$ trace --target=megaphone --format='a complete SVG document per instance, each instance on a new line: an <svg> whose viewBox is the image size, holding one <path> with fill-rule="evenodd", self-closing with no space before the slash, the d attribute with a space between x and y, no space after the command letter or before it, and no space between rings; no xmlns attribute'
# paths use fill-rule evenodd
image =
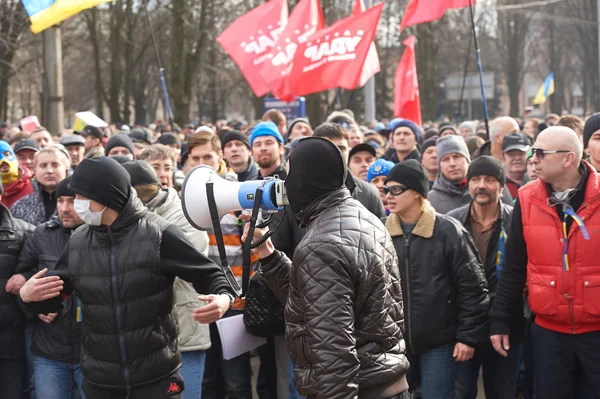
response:
<svg viewBox="0 0 600 399"><path fill-rule="evenodd" d="M219 219L224 215L230 212L253 208L257 189L261 188L263 192L259 206L264 211L277 211L283 209L283 206L289 204L283 182L277 179L248 181L242 183L225 180L211 167L204 165L200 165L191 170L184 180L181 197L183 212L190 224L197 229L205 231L213 228L212 220L210 211L209 182L211 186Z"/></svg>

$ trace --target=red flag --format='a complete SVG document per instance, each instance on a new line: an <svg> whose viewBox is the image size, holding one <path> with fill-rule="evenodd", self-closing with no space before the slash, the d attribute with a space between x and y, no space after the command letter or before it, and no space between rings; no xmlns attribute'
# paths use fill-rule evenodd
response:
<svg viewBox="0 0 600 399"><path fill-rule="evenodd" d="M370 45L367 57L364 64L359 82L358 87L364 86L368 80L377 73L380 72L380 65L378 55L375 44L374 42ZM355 5L353 9L352 15L358 15L365 11L365 6L363 0L356 0Z"/></svg>
<svg viewBox="0 0 600 399"><path fill-rule="evenodd" d="M396 71L394 109L394 115L401 118L408 119L422 126L420 102L416 64L415 52L414 51L415 37L413 34L403 42L406 48Z"/></svg>
<svg viewBox="0 0 600 399"><path fill-rule="evenodd" d="M295 97L338 87L348 89L354 89L359 85L364 64L371 45L374 39L378 23L383 7L383 2L365 12L342 19L330 27L322 30L311 36L309 40L299 46L293 61L293 66L288 78L289 96L286 100Z"/></svg>
<svg viewBox="0 0 600 399"><path fill-rule="evenodd" d="M278 98L286 97L287 90L285 77L289 74L295 54L299 44L305 43L315 32L324 28L324 20L319 0L300 0L290 16L287 24L275 46L271 51L271 57L269 62L265 62L260 71L260 74L273 94Z"/></svg>
<svg viewBox="0 0 600 399"><path fill-rule="evenodd" d="M272 0L255 8L233 22L216 40L232 58L237 65L257 97L262 96L269 92L269 88L259 72L264 63L270 59L272 49L279 38L287 23L288 15L287 0Z"/></svg>
<svg viewBox="0 0 600 399"><path fill-rule="evenodd" d="M404 16L401 23L400 30L401 31L406 27L415 25L440 19L448 9L466 7L471 4L475 4L477 0L410 0L405 10Z"/></svg>

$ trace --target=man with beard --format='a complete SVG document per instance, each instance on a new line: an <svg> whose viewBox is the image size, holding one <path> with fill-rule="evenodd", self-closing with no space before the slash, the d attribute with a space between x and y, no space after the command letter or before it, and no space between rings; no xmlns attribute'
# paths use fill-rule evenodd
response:
<svg viewBox="0 0 600 399"><path fill-rule="evenodd" d="M491 304L493 301L504 257L504 246L509 233L512 207L501 202L503 187L505 183L505 171L501 162L490 156L481 156L470 164L467 175L468 187L472 202L447 214L460 221L472 236L482 262L488 286ZM519 337L515 335L515 340L506 358L498 354L490 343L477 347L473 359L458 364L455 399L475 399L477 395L477 382L480 368L483 368L483 378L486 397L490 399L500 399L514 396L519 362ZM515 318L515 324L524 322L522 318ZM512 328L518 328L517 324Z"/></svg>
<svg viewBox="0 0 600 399"><path fill-rule="evenodd" d="M36 155L35 166L35 171L36 179L34 183L34 192L14 203L11 208L12 215L36 226L49 220L56 212L56 200L55 191L58 183L66 177L70 164L70 160L66 151L62 145L58 144L47 147L43 149Z"/></svg>
<svg viewBox="0 0 600 399"><path fill-rule="evenodd" d="M253 129L250 139L250 143L253 157L259 168L259 178L272 177L277 177L284 180L287 175L285 168L282 164L282 158L284 151L283 138L274 122L259 122Z"/></svg>
<svg viewBox="0 0 600 399"><path fill-rule="evenodd" d="M233 130L226 133L221 141L223 152L223 156L229 165L237 175L239 182L244 182L250 180L255 180L258 176L258 168L252 157L250 143L248 137L239 131Z"/></svg>
<svg viewBox="0 0 600 399"><path fill-rule="evenodd" d="M36 315L34 319L34 329L31 350L35 356L35 380L39 397L50 399L60 399L70 397L73 385L76 384L81 394L82 375L80 369L81 308L77 296L64 297L63 307L59 312ZM37 227L31 238L27 240L19 258L15 275L22 286L27 278L45 268L54 269L56 261L61 255L75 229L84 223L74 210L75 193L67 188L71 178L68 177L59 183L56 189L58 216L53 217L50 221ZM43 389L43 394L38 392Z"/></svg>
<svg viewBox="0 0 600 399"><path fill-rule="evenodd" d="M34 189L31 180L31 175L28 168L19 167L19 162L13 149L6 141L0 141L0 169L1 183L3 187L4 194L1 196L0 203L8 208L20 199L34 192Z"/></svg>
<svg viewBox="0 0 600 399"><path fill-rule="evenodd" d="M522 133L513 133L507 136L506 136L503 142L503 160L506 177L506 186L508 189L512 198L516 198L519 189L525 182L525 174L527 170L527 163L526 156L530 147L527 139Z"/></svg>

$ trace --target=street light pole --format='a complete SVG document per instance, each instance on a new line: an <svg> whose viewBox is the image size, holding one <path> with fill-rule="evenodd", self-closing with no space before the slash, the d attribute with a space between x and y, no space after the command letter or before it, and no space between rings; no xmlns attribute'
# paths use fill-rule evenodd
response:
<svg viewBox="0 0 600 399"><path fill-rule="evenodd" d="M375 81L373 76L367 82L364 87L365 114L365 122L367 125L376 118L375 105ZM365 5L365 9L369 9L372 5L372 0L364 0Z"/></svg>

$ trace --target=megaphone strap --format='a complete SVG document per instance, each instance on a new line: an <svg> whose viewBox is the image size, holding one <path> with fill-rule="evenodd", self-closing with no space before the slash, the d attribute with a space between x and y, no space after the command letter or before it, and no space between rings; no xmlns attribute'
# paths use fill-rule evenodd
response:
<svg viewBox="0 0 600 399"><path fill-rule="evenodd" d="M222 267L229 284L239 298L242 294L242 290L237 281L228 263L222 231L218 212L214 194L213 182L206 182L206 190L209 210L212 222Z"/></svg>

